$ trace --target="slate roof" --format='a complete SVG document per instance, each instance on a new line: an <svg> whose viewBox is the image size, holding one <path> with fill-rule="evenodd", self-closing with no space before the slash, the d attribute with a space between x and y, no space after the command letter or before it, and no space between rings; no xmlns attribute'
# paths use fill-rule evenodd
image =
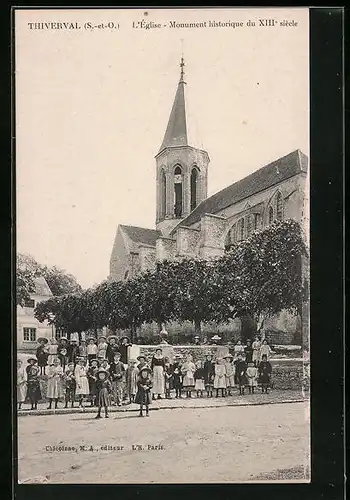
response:
<svg viewBox="0 0 350 500"><path fill-rule="evenodd" d="M126 225L120 225L120 227L127 235L131 240L137 243L144 244L152 246L156 246L156 240L162 235L161 231L156 230L152 229L138 227Z"/></svg>
<svg viewBox="0 0 350 500"><path fill-rule="evenodd" d="M236 182L202 201L173 231L180 226L190 226L200 221L201 217L205 214L215 214L229 206L283 181L301 172L307 172L308 157L299 150L295 150L289 154L261 168L244 178Z"/></svg>
<svg viewBox="0 0 350 500"><path fill-rule="evenodd" d="M51 296L53 295L44 277L36 277L38 278L34 278L35 286L35 295L46 296Z"/></svg>
<svg viewBox="0 0 350 500"><path fill-rule="evenodd" d="M184 80L179 80L178 86L173 105L170 115L167 127L162 144L159 151L160 153L165 148L169 147L184 146L188 145L185 102L184 88L185 84Z"/></svg>

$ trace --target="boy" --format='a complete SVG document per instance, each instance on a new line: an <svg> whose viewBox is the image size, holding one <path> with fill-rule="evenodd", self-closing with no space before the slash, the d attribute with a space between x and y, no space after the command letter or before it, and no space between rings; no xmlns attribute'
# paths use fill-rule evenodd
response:
<svg viewBox="0 0 350 500"><path fill-rule="evenodd" d="M109 368L111 380L113 396L114 400L118 406L122 406L124 391L124 379L125 369L124 365L121 361L121 356L119 352L117 352L114 357L114 361L110 364L110 368Z"/></svg>
<svg viewBox="0 0 350 500"><path fill-rule="evenodd" d="M98 403L98 413L95 418L97 419L101 418L101 410L103 405L105 411L105 418L109 418L108 415L108 407L110 403L109 395L111 391L111 384L108 378L108 374L103 368L99 368L97 375L97 379L96 383Z"/></svg>
<svg viewBox="0 0 350 500"><path fill-rule="evenodd" d="M70 362L67 367L65 371L64 377L65 381L65 408L69 407L67 406L70 401L72 409L74 407L75 395L76 384L74 376L74 363Z"/></svg>

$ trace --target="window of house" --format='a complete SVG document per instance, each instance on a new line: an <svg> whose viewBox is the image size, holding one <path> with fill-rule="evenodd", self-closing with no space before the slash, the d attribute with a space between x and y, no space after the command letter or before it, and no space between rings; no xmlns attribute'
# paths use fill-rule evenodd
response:
<svg viewBox="0 0 350 500"><path fill-rule="evenodd" d="M24 327L23 330L23 340L26 341L35 342L36 340L36 328L32 328Z"/></svg>
<svg viewBox="0 0 350 500"><path fill-rule="evenodd" d="M34 308L35 306L35 300L33 299L27 299L26 301L25 299L24 307L29 308Z"/></svg>
<svg viewBox="0 0 350 500"><path fill-rule="evenodd" d="M270 225L272 223L274 219L274 214L273 209L274 208L270 207L269 206L268 219Z"/></svg>
<svg viewBox="0 0 350 500"><path fill-rule="evenodd" d="M283 207L282 196L280 192L277 193L276 202L276 214L277 220L282 220L283 218Z"/></svg>

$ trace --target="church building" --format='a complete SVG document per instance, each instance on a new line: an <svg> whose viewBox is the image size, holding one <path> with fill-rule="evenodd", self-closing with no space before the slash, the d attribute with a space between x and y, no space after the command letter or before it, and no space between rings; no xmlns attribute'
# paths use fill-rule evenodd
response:
<svg viewBox="0 0 350 500"><path fill-rule="evenodd" d="M159 150L155 157L156 167L156 220L155 228L145 228L123 225L118 225L110 260L110 278L120 280L126 279L154 266L156 261L169 260L186 257L195 257L208 258L222 255L234 243L247 237L252 231L264 228L275 220L294 219L303 224L307 216L305 208L306 198L306 182L308 158L298 149L260 168L249 175L208 197L208 171L210 160L208 152L195 146L191 141L188 133L185 96L186 86L184 75L184 62L182 57L180 78L165 134ZM271 328L294 335L298 327L298 319L285 312L271 322ZM240 329L239 319L234 328Z"/></svg>

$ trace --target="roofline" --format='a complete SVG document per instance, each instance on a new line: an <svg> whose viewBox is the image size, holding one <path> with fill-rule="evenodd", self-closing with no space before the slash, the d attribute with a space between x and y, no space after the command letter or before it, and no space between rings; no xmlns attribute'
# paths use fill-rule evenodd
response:
<svg viewBox="0 0 350 500"><path fill-rule="evenodd" d="M159 156L165 151L168 150L179 149L188 148L193 149L197 151L199 151L207 155L210 162L210 158L208 153L206 150L199 148L197 148L188 144L185 145L177 146L168 146L161 149L159 151L155 156L154 158L156 159Z"/></svg>

